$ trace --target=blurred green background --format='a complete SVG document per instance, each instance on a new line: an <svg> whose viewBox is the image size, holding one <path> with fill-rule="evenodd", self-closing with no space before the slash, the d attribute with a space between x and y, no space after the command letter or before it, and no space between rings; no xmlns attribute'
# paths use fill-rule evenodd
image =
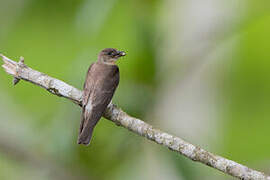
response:
<svg viewBox="0 0 270 180"><path fill-rule="evenodd" d="M0 52L16 61L23 55L26 64L35 69L62 80L78 88L82 88L86 72L90 64L95 61L100 50L111 47L126 51L127 55L118 62L121 74L121 80L113 101L128 113L146 121L158 128L181 137L212 152L270 174L270 70L270 2L266 0L257 1L247 0L167 0L69 0L0 0ZM191 161L183 157L115 125L103 118L95 129L91 146L85 147L76 144L80 118L80 108L69 101L52 95L40 88L24 81L20 82L16 87L12 87L12 78L0 69L0 179L40 180L57 179L92 179L96 180L141 179L176 179L187 180L232 179L232 178L208 167Z"/></svg>

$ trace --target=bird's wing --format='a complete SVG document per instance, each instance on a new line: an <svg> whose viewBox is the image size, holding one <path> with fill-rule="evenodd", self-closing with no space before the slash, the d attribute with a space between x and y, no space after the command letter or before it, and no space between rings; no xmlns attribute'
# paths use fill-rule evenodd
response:
<svg viewBox="0 0 270 180"><path fill-rule="evenodd" d="M86 74L86 79L84 83L83 92L83 97L82 106L84 107L86 104L88 100L90 95L91 89L93 89L94 81L90 78L91 76L91 69L93 65L92 63L88 69L87 76Z"/></svg>
<svg viewBox="0 0 270 180"><path fill-rule="evenodd" d="M110 102L117 87L119 82L119 68L115 65L109 65L98 63L94 63L89 69L85 84L83 96L83 107L81 123L80 128L80 132L78 140L78 143L83 144L89 144L92 135L92 131L104 112L106 108Z"/></svg>
<svg viewBox="0 0 270 180"><path fill-rule="evenodd" d="M82 105L82 112L80 125L79 134L82 132L83 127L85 120L84 115L85 117L85 107L88 101L95 82L94 83L94 79L89 78L92 77L91 74L92 71L91 70L93 65L92 63L88 69L85 80L83 88Z"/></svg>

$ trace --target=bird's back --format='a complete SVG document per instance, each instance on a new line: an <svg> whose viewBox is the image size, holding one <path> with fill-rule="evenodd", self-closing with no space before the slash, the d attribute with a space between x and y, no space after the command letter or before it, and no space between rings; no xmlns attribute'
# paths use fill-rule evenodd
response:
<svg viewBox="0 0 270 180"><path fill-rule="evenodd" d="M119 70L117 65L110 65L100 62L96 62L91 65L88 70L84 87L83 95L82 116L79 135L78 142L80 144L89 144L92 134L93 129L103 114L111 100L117 87L119 83Z"/></svg>

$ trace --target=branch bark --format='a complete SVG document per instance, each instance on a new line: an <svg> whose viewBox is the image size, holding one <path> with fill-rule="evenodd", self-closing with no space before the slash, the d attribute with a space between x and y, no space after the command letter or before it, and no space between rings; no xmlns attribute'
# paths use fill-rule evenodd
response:
<svg viewBox="0 0 270 180"><path fill-rule="evenodd" d="M244 180L270 180L270 176L258 171L249 168L245 166L235 162L209 152L199 147L185 141L178 137L169 134L160 130L154 128L150 125L139 119L130 116L114 104L110 104L107 109L103 116L107 119L113 122L117 125L125 128L158 144L165 146L171 150L183 155L191 160L199 162L223 172L234 177ZM75 88L60 80L51 77L45 74L30 68L24 64L24 60L22 57L18 63L0 54L4 62L2 66L6 72L14 77L14 86L22 79L32 83L41 87L45 89L51 93L61 97L67 98L80 106L82 102L82 91Z"/></svg>

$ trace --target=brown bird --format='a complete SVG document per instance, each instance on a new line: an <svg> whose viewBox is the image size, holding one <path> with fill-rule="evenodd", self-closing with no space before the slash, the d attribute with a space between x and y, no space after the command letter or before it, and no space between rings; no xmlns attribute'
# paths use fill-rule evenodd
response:
<svg viewBox="0 0 270 180"><path fill-rule="evenodd" d="M87 145L89 144L92 136L93 130L97 123L99 121L111 100L117 87L119 83L119 68L115 63L120 56L125 56L125 52L121 51L111 48L106 48L100 52L98 57L98 61L94 63L89 67L84 85L83 95L82 110L81 120L78 139L77 143Z"/></svg>

